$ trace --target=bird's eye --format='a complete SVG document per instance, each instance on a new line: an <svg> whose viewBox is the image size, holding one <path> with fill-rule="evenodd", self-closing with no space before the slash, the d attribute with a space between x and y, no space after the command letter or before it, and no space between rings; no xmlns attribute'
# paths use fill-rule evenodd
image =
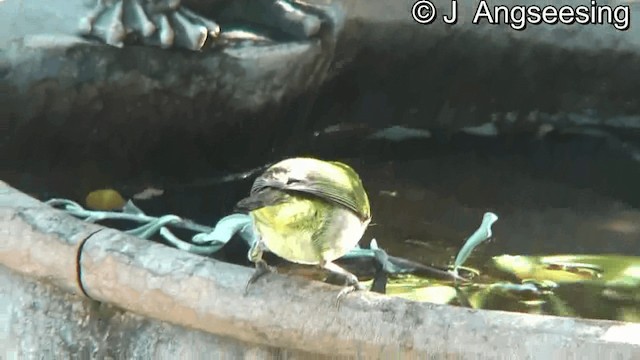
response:
<svg viewBox="0 0 640 360"><path fill-rule="evenodd" d="M301 180L297 179L290 178L288 179L286 184L289 185L296 184L301 182Z"/></svg>

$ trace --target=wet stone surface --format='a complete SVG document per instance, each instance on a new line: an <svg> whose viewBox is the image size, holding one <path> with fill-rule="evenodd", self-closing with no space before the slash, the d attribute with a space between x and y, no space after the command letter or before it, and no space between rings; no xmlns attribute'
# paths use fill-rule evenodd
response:
<svg viewBox="0 0 640 360"><path fill-rule="evenodd" d="M94 41L90 45L78 38L78 21L92 9L91 1L43 1L28 3L6 0L0 7L0 56L0 115L9 120L8 130L0 140L0 147L13 154L13 168L45 173L53 166L83 167L87 163L98 164L120 178L164 166L163 174L194 176L193 168L205 171L225 171L263 163L269 157L309 151L308 144L315 132L323 132L335 125L362 126L373 131L394 125L450 132L479 125L497 134L585 128L614 129L637 134L640 108L635 95L637 91L639 30L635 27L621 33L610 26L537 26L518 33L506 26L475 25L464 19L454 26L417 24L410 18L411 1L315 2L329 7L320 9L325 22L317 34L310 32L308 38L274 36L275 42L239 42L240 49L190 51L135 44L116 49ZM228 15L228 8L242 8L244 2L193 0L179 3L211 19L220 18L222 35L233 21L248 24ZM261 19L270 28L278 28L277 13ZM461 4L460 14L469 17L471 4ZM435 1L437 8L446 9L449 1ZM145 6L158 1L137 1ZM582 0L568 0L568 4L579 4ZM639 12L632 6L632 18ZM257 34L271 34L259 28Z"/></svg>

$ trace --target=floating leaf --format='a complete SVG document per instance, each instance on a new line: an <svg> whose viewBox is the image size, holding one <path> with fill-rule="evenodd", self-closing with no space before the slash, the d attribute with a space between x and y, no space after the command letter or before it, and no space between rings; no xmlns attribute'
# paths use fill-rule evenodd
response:
<svg viewBox="0 0 640 360"><path fill-rule="evenodd" d="M124 198L116 190L110 189L103 189L99 190L93 191L86 196L85 203L88 208L95 210L106 211L110 211L120 209L124 206L126 202Z"/></svg>

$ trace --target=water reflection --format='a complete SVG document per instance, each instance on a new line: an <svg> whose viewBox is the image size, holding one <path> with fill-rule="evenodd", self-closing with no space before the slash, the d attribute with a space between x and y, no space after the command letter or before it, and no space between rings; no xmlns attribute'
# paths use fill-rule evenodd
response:
<svg viewBox="0 0 640 360"><path fill-rule="evenodd" d="M502 255L492 258L490 262L471 283L458 286L411 275L396 277L387 284L387 294L412 300L469 307L480 309L502 310L540 314L640 322L640 257L575 255L540 257L531 257Z"/></svg>

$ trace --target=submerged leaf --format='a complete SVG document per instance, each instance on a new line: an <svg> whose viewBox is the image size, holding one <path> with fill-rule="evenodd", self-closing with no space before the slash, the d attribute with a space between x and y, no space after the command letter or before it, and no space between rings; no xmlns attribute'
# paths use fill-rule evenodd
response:
<svg viewBox="0 0 640 360"><path fill-rule="evenodd" d="M146 188L142 191L133 195L133 198L137 200L148 200L152 198L160 196L164 194L164 190L151 187L147 187L149 188Z"/></svg>
<svg viewBox="0 0 640 360"><path fill-rule="evenodd" d="M501 255L493 258L495 266L500 270L509 273L520 279L531 279L539 281L547 280L559 283L580 281L592 279L594 278L593 274L584 272L570 271L558 266L551 266L542 262L540 258L536 257Z"/></svg>
<svg viewBox="0 0 640 360"><path fill-rule="evenodd" d="M457 296L456 290L454 287L441 285L432 286L412 289L413 290L401 293L390 294L394 296L414 301L441 304L448 304L455 300Z"/></svg>
<svg viewBox="0 0 640 360"><path fill-rule="evenodd" d="M520 279L535 279L539 281L548 280L560 283L594 280L615 281L632 278L636 268L640 267L640 257L616 255L576 255L534 256L521 256L501 255L493 258L493 263L497 270L509 273Z"/></svg>
<svg viewBox="0 0 640 360"><path fill-rule="evenodd" d="M392 296L422 302L428 302L441 304L445 304L449 303L456 298L456 291L454 287L434 283L427 279L412 275L404 275L395 278L388 283L386 289L386 294Z"/></svg>

